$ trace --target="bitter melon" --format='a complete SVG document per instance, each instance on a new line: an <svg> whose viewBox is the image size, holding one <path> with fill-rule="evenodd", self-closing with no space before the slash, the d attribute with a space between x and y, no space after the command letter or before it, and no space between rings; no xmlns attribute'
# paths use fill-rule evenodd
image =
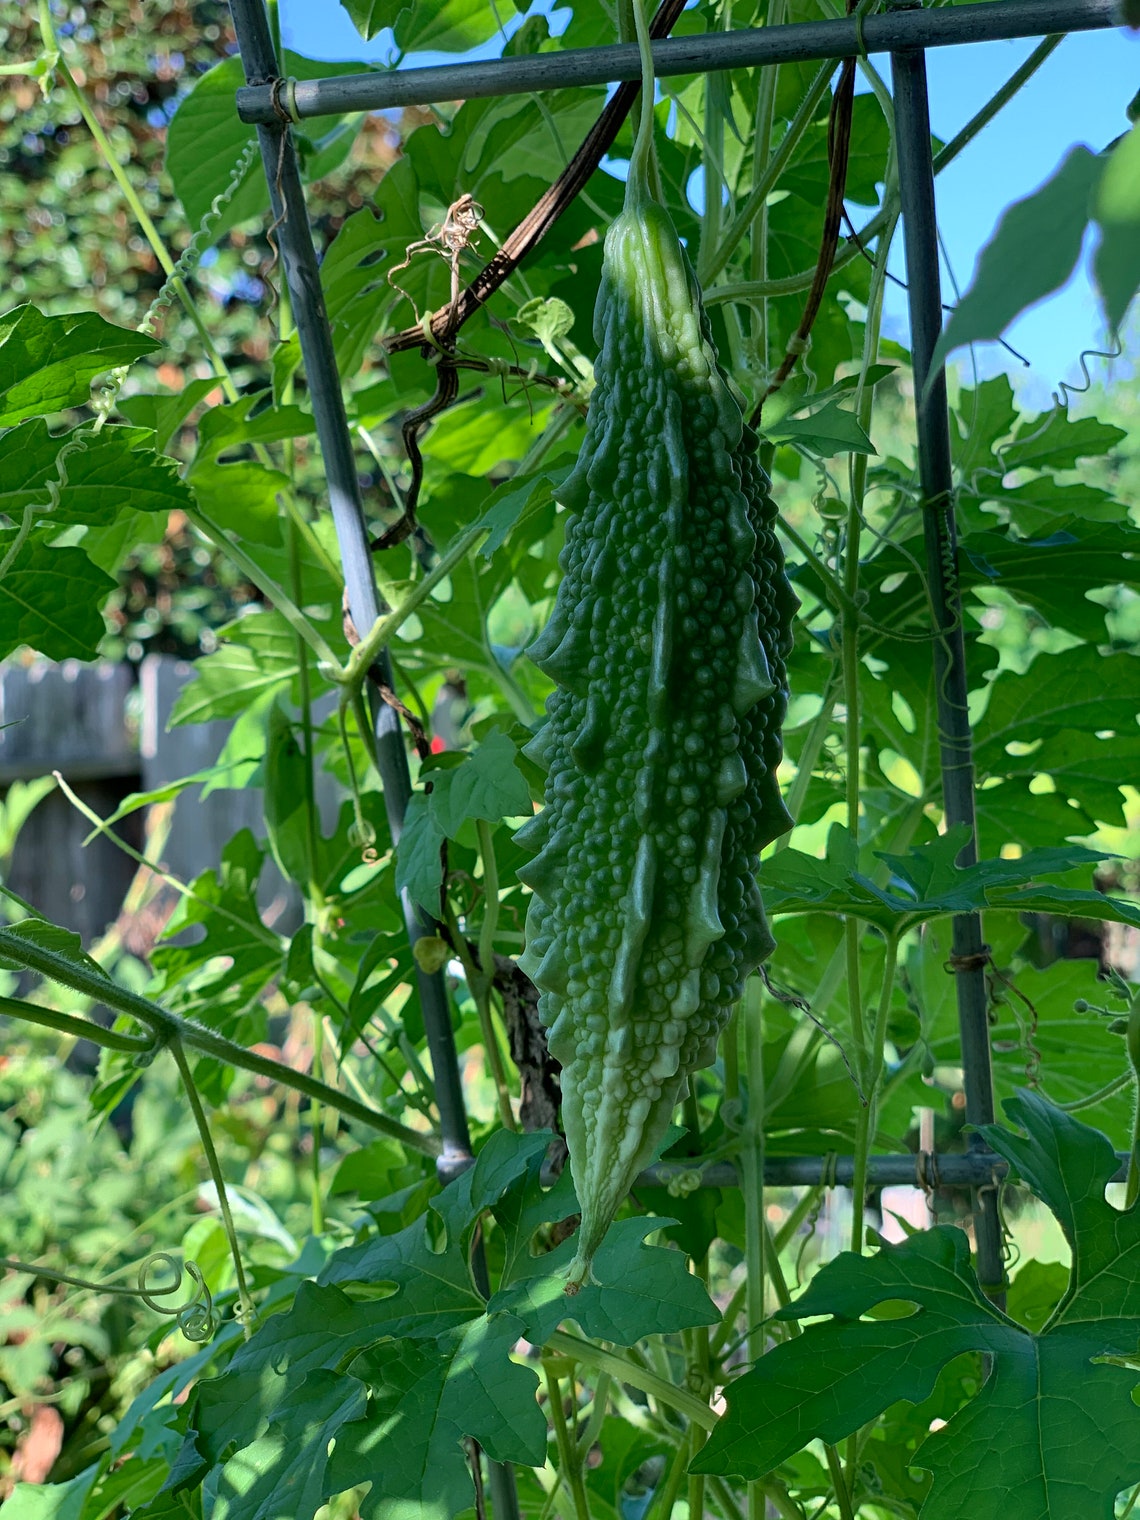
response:
<svg viewBox="0 0 1140 1520"><path fill-rule="evenodd" d="M599 351L584 444L559 497L568 512L562 579L550 620L528 654L557 684L529 754L547 769L544 807L515 837L537 855L518 874L532 889L522 967L535 981L551 1051L562 1066L563 1118L583 1223L566 1290L575 1293L630 1186L661 1140L689 1073L713 1060L716 1040L748 976L773 948L757 885L759 850L791 825L777 783L794 599L773 528L776 513L737 394L719 365L694 274L669 215L648 193L651 112L644 110L622 212L608 230L594 328Z"/></svg>

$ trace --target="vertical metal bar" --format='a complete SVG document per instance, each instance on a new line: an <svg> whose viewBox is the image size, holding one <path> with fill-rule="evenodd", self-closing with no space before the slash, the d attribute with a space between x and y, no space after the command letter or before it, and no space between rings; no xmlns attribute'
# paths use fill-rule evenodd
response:
<svg viewBox="0 0 1140 1520"><path fill-rule="evenodd" d="M258 135L284 273L290 291L325 470L352 618L358 630L370 629L379 612L358 476L291 129L284 120L258 126ZM417 968L416 976L432 1065L443 1147L438 1166L442 1181L458 1174L471 1159L471 1146L446 988L440 974L427 975ZM373 712L379 769L392 840L398 840L412 788L399 718L387 704L373 701ZM279 73L264 0L229 0L247 83L267 84ZM490 1484L496 1520L518 1520L519 1511L513 1471L509 1465L490 1462ZM411 943L433 931L405 893L401 903ZM481 1244L476 1244L472 1268L484 1291L488 1282ZM385 652L377 663L384 683L391 685L391 665Z"/></svg>
<svg viewBox="0 0 1140 1520"><path fill-rule="evenodd" d="M958 572L947 395L944 369L931 375L931 357L941 329L942 311L925 54L919 50L891 54L900 198L904 229L920 477L929 587L936 629L934 661L944 807L947 825L966 824L971 832L957 859L962 866L977 860L972 739L968 713L968 688ZM968 1123L976 1125L994 1121L994 1102L985 977L986 958L980 913L956 914L952 921L952 943ZM978 1276L986 1291L999 1292L1004 1278L996 1195L991 1190L973 1189ZM984 1148L980 1135L970 1136L971 1148Z"/></svg>
<svg viewBox="0 0 1140 1520"><path fill-rule="evenodd" d="M358 477L291 130L281 121L257 127L283 267L292 301L326 475L353 623L364 632L377 618L378 603ZM446 990L441 975L416 972L431 1056L444 1150L440 1163L445 1180L461 1170L471 1151ZM385 703L374 703L375 735L386 810L393 842L398 840L412 788L398 715ZM276 63L263 0L232 0L231 9L248 82L264 83L276 77ZM405 894L402 906L411 942L433 930ZM383 680L391 685L390 665L386 651L378 662Z"/></svg>

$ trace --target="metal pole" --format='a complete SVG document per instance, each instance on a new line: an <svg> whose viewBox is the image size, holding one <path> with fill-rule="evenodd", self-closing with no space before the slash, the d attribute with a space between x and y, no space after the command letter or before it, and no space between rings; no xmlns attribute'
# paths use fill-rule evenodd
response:
<svg viewBox="0 0 1140 1520"><path fill-rule="evenodd" d="M949 425L944 369L931 374L931 357L941 329L942 310L925 56L921 51L898 51L891 55L901 211L904 229L920 477L929 590L935 624L934 665L944 806L947 825L966 824L970 834L957 859L961 866L973 865L977 859L972 738L968 713L968 685L958 574ZM980 913L956 914L952 921L952 967L955 972L967 1120L972 1126L994 1121L994 1105L985 975L987 961ZM994 1194L973 1191L978 1277L988 1293L1000 1292L1004 1279L1000 1226ZM968 1141L975 1150L983 1146L976 1132Z"/></svg>
<svg viewBox="0 0 1140 1520"><path fill-rule="evenodd" d="M378 614L378 602L357 471L292 136L280 118L257 128L282 262L293 305L323 459L352 618L359 631L370 629ZM450 1180L470 1159L471 1151L446 990L441 975L416 971L430 1052L444 1149L440 1161L441 1179ZM375 736L386 811L393 842L398 840L412 787L398 715L385 703L374 703ZM247 78L259 82L275 76L276 66L263 0L232 0L231 9ZM405 894L402 905L411 942L434 932ZM386 651L377 661L383 681L391 686L391 668Z"/></svg>
<svg viewBox="0 0 1140 1520"><path fill-rule="evenodd" d="M961 1153L938 1154L930 1153L875 1156L868 1160L867 1181L869 1187L904 1186L940 1188L987 1185L1005 1178L1009 1167L1004 1158L983 1148ZM766 1186L811 1187L821 1185L850 1188L854 1177L854 1156L847 1155L824 1158L819 1156L765 1157L764 1182ZM693 1175L693 1168L682 1163L659 1162L641 1172L634 1187L667 1187ZM736 1166L728 1162L715 1162L701 1169L699 1187L739 1187L742 1183ZM1126 1181L1129 1152L1117 1152L1118 1168L1111 1181Z"/></svg>
<svg viewBox="0 0 1140 1520"><path fill-rule="evenodd" d="M367 631L378 617L378 600L357 472L291 129L277 118L257 127L281 258L292 302L326 474L352 618L357 629ZM471 1162L471 1146L446 989L441 974L427 975L417 968L416 977L432 1065L443 1151L436 1165L442 1181L450 1180ZM376 745L386 811L393 843L399 838L412 785L398 716L387 704L373 701ZM277 63L263 0L229 0L247 82L258 86L277 76ZM490 1462L490 1484L497 1520L517 1520L519 1513L513 1471L508 1465ZM432 931L406 893L401 901L410 942ZM477 1280L486 1286L486 1269L479 1244L472 1260ZM391 686L391 670L386 651L377 662L383 682Z"/></svg>
<svg viewBox="0 0 1140 1520"><path fill-rule="evenodd" d="M665 39L652 44L657 78L791 62L845 58L909 47L930 47L1106 28L1119 23L1114 0L987 0L983 3L871 15L861 22L847 18ZM631 43L433 67L376 71L332 79L292 81L280 100L298 119L322 115L639 80L639 50ZM238 113L246 122L271 123L276 119L271 88L264 76L237 91Z"/></svg>

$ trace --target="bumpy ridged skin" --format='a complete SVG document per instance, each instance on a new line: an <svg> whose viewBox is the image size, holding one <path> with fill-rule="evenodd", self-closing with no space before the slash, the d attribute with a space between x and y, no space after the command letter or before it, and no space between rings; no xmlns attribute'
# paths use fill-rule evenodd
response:
<svg viewBox="0 0 1140 1520"><path fill-rule="evenodd" d="M791 826L776 783L795 599L785 578L766 477L755 458L756 440L720 367L689 263L666 211L647 201L622 213L610 227L595 318L596 382L581 457L559 496L570 512L557 604L530 657L558 684L547 704L548 721L527 751L548 769L544 808L516 837L537 855L519 874L533 888L522 966L537 984L551 1051L562 1064L563 1118L583 1221L567 1292L588 1279L591 1259L637 1173L653 1156L690 1071L707 1064L745 978L773 948L756 881L760 849Z"/></svg>

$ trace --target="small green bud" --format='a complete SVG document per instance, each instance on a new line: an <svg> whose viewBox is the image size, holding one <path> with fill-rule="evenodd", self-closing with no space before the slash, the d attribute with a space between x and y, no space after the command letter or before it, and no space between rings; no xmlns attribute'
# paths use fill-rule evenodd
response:
<svg viewBox="0 0 1140 1520"><path fill-rule="evenodd" d="M367 820L360 818L351 824L347 832L349 844L354 848L369 850L375 845L376 837L376 832L374 828Z"/></svg>
<svg viewBox="0 0 1140 1520"><path fill-rule="evenodd" d="M413 946L413 955L420 969L430 975L440 970L452 957L451 947L439 936L429 935L418 939Z"/></svg>

